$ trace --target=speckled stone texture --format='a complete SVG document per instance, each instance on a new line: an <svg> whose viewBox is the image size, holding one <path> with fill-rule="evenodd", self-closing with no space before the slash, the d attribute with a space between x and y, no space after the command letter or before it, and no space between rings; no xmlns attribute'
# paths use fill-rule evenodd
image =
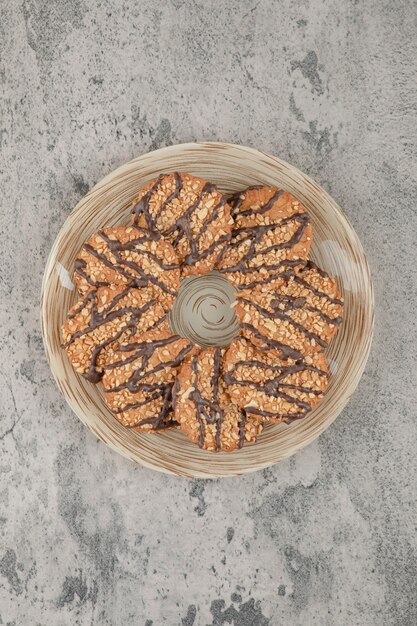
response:
<svg viewBox="0 0 417 626"><path fill-rule="evenodd" d="M232 0L220 3L214 0L2 0L0 26L0 81L1 296L0 543L0 625L244 626L307 625L330 626L416 625L417 621L417 427L416 242L417 238L416 105L417 3L412 0L299 0ZM344 209L362 239L373 270L377 303L376 335L366 372L347 408L319 440L287 462L251 476L220 481L194 481L161 475L133 465L99 442L71 413L53 382L44 355L38 317L41 278L49 250L69 211L96 181L132 157L165 145L197 139L221 140L261 147L296 165L323 185Z"/></svg>

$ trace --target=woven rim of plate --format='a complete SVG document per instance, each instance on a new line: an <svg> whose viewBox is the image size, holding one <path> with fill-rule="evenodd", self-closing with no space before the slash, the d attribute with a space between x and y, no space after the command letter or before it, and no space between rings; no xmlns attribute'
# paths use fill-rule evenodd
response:
<svg viewBox="0 0 417 626"><path fill-rule="evenodd" d="M265 152L240 145L212 142L196 142L167 147L140 156L113 171L92 188L80 201L70 214L55 241L46 264L41 297L41 320L44 345L53 376L71 408L97 437L124 456L149 468L167 473L191 477L208 478L240 475L265 468L287 458L313 441L333 422L351 397L362 375L370 349L374 322L374 296L369 267L359 239L341 210L330 196L315 182L293 166ZM289 425L270 425L260 436L257 443L231 453L210 453L200 449L176 429L159 435L136 433L121 426L108 410L98 386L92 385L75 373L61 347L60 328L68 310L75 300L75 292L70 289L74 258L81 245L94 231L106 226L127 222L128 208L138 189L162 172L187 171L217 184L223 193L230 193L249 185L263 183L284 187L299 198L311 215L315 237L311 257L325 269L336 276L345 300L345 317L338 334L326 353L329 360L332 373L327 393L316 409L309 417Z"/></svg>

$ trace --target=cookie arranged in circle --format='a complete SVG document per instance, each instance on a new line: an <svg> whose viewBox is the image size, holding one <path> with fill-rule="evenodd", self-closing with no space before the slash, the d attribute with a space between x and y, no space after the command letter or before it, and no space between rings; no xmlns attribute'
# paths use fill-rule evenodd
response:
<svg viewBox="0 0 417 626"><path fill-rule="evenodd" d="M268 290L260 291L255 289L238 293L236 313L241 323L242 334L249 339L257 346L277 350L283 357L288 356L295 358L314 353L326 347L336 333L342 320L343 304L335 279L318 268L311 262L307 262L302 269L288 278L277 278L268 285Z"/></svg>
<svg viewBox="0 0 417 626"><path fill-rule="evenodd" d="M115 416L123 425L136 430L156 430L175 424L172 407L172 389L180 364L197 349L191 342L172 333L166 321L158 329L149 332L136 339L124 343L108 362L105 367L103 382L106 402Z"/></svg>
<svg viewBox="0 0 417 626"><path fill-rule="evenodd" d="M266 185L252 186L226 200L213 184L187 173L161 174L139 192L131 208L131 225L105 228L90 237L82 247L75 262L75 282L83 298L71 309L62 329L63 345L75 370L93 383L103 381L105 401L119 423L135 431L156 432L179 425L187 437L205 450L230 452L255 441L265 424L296 420L311 414L328 386L328 366L323 352L342 322L343 302L335 280L307 259L313 238L309 216L300 202L288 192ZM172 332L183 302L179 292L181 278L188 277L181 288L199 279L208 274L204 287L212 300L203 308L201 297L195 291L190 316L200 314L200 327L192 341ZM229 287L227 311L216 312ZM213 293L209 291L218 278L226 284ZM229 347L207 347L233 339ZM187 336L182 324L174 329Z"/></svg>
<svg viewBox="0 0 417 626"><path fill-rule="evenodd" d="M93 288L110 285L125 285L129 284L140 288L145 287L151 289L162 304L169 308L176 297L179 286L180 276L180 268L176 254L171 244L160 237L159 233L130 226L118 226L107 228L94 234L82 247L75 262L75 272L74 277L78 290L82 293L86 293Z"/></svg>
<svg viewBox="0 0 417 626"><path fill-rule="evenodd" d="M239 407L251 414L272 423L289 422L307 416L316 406L326 390L328 382L328 365L322 352L300 359L279 359L273 352L261 352L246 338L236 338L226 352L224 380L232 401Z"/></svg>
<svg viewBox="0 0 417 626"><path fill-rule="evenodd" d="M201 274L208 272L214 268L225 243L230 238L231 226L230 208L223 196L214 185L192 175L183 173L161 174L140 191L131 209L133 224L159 233L172 244L182 266L182 275Z"/></svg>
<svg viewBox="0 0 417 626"><path fill-rule="evenodd" d="M273 274L287 273L295 269L306 260L312 243L313 235L309 217L301 203L288 192L269 186L255 186L238 193L229 199L234 223L231 240L224 249L219 260L219 270L237 287L253 286L266 280Z"/></svg>
<svg viewBox="0 0 417 626"><path fill-rule="evenodd" d="M101 287L91 291L69 311L67 318L62 327L62 335L64 347L75 370L91 382L97 382L103 377L103 368L117 348L130 337L143 333L152 328L158 327L166 317L166 313L164 309L156 300L150 291L120 286Z"/></svg>
<svg viewBox="0 0 417 626"><path fill-rule="evenodd" d="M263 419L249 414L232 403L223 380L223 365L225 350L221 348L211 348L201 352L182 365L175 384L175 416L185 434L202 448L212 451L223 451L228 452L241 447L245 443L254 442L262 429Z"/></svg>

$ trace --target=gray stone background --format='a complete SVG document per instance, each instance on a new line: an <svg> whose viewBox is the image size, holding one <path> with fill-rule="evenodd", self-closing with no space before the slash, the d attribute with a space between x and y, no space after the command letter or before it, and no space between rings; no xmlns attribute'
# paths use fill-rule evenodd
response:
<svg viewBox="0 0 417 626"><path fill-rule="evenodd" d="M1 116L0 121L1 283L0 558L0 625L220 626L313 625L415 625L417 621L417 560L416 294L417 231L416 106L417 3L409 0L240 0L55 0L1 0L0 41ZM43 351L38 315L41 279L48 252L69 211L96 181L130 158L162 146L198 139L222 140L261 147L293 163L321 183L343 207L362 240L373 270L377 303L376 334L366 372L349 405L319 441L281 465L247 477L217 481L196 481L161 475L131 464L98 441L70 412L52 380Z"/></svg>

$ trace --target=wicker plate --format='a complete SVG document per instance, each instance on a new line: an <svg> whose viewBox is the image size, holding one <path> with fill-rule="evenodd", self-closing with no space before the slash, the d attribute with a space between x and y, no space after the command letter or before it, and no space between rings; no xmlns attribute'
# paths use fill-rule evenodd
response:
<svg viewBox="0 0 417 626"><path fill-rule="evenodd" d="M191 143L164 148L137 158L117 169L96 185L78 204L67 219L54 244L48 260L43 281L41 307L42 329L46 352L54 378L70 406L82 421L103 441L123 455L152 469L192 477L219 477L248 473L281 461L307 445L322 433L338 415L354 391L364 369L371 343L374 317L373 289L367 261L357 235L337 205L322 188L294 167L272 156L248 147L219 143ZM68 310L76 301L76 294L71 281L75 256L84 241L95 231L103 227L128 222L128 208L138 189L162 172L178 171L190 172L217 184L222 192L228 193L259 183L270 184L287 189L300 199L310 214L314 229L314 241L311 257L328 272L336 276L345 298L345 317L338 334L327 352L332 373L327 393L315 411L306 419L292 424L271 426L264 431L256 444L231 453L211 453L201 450L177 430L158 435L139 434L122 427L107 409L98 386L92 385L75 373L60 345L60 328Z"/></svg>

